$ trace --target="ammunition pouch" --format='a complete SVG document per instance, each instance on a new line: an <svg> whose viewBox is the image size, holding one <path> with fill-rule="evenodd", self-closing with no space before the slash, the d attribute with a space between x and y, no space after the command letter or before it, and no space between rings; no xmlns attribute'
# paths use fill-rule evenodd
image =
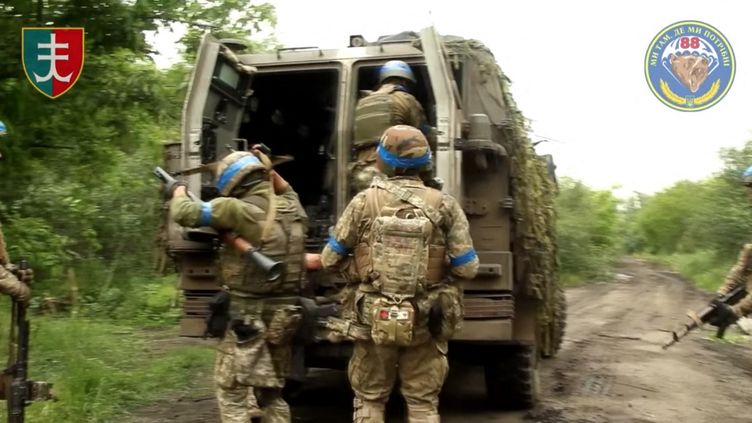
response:
<svg viewBox="0 0 752 423"><path fill-rule="evenodd" d="M327 318L325 324L326 328L330 331L332 336L338 337L342 339L333 339L329 337L329 341L336 342L343 339L354 341L358 340L363 341L371 340L371 329L367 326L348 320L331 316Z"/></svg>
<svg viewBox="0 0 752 423"><path fill-rule="evenodd" d="M432 336L438 341L448 341L461 326L464 312L462 304L461 292L458 287L446 284L441 284L436 288L429 291L427 295L426 302L428 304L428 329Z"/></svg>
<svg viewBox="0 0 752 423"><path fill-rule="evenodd" d="M222 290L217 293L212 299L209 304L209 314L206 319L206 327L204 337L219 338L223 338L230 322L230 315L229 311L231 300L230 294L226 291Z"/></svg>
<svg viewBox="0 0 752 423"><path fill-rule="evenodd" d="M297 306L281 306L275 310L267 328L266 339L270 344L278 346L288 344L292 341L294 337L302 318L301 307Z"/></svg>

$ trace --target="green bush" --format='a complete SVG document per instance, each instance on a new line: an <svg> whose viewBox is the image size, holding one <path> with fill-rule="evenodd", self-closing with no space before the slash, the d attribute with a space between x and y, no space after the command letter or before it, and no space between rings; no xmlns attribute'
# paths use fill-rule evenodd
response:
<svg viewBox="0 0 752 423"><path fill-rule="evenodd" d="M592 190L580 182L567 178L561 178L559 184L559 193L556 204L558 217L557 227L558 235L558 249L562 281L570 283L604 276L617 253L619 229L618 201L610 191L602 191Z"/></svg>

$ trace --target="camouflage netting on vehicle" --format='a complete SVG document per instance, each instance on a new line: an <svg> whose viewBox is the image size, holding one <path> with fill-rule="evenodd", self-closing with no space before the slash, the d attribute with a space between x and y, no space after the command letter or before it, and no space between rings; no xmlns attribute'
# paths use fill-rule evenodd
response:
<svg viewBox="0 0 752 423"><path fill-rule="evenodd" d="M557 242L555 229L556 219L554 203L557 192L557 186L547 160L536 153L528 135L528 121L517 107L510 90L511 81L504 75L490 50L481 42L447 35L444 40L454 66L461 61L467 66L474 67L486 89L472 94L481 102L482 108L501 133L502 142L509 155L511 164L511 187L514 200L514 211L515 225L513 237L517 280L528 280L528 293L545 302L542 312L545 316L552 316L556 305L558 282Z"/></svg>
<svg viewBox="0 0 752 423"><path fill-rule="evenodd" d="M475 87L483 87L471 93L465 93L464 106L475 114L477 109L488 115L509 155L511 166L511 188L514 201L514 216L515 222L513 238L517 281L528 281L526 288L527 293L543 301L544 306L541 310L543 324L549 324L556 313L557 297L559 292L556 226L556 216L554 205L557 189L552 163L536 153L528 135L528 121L517 107L510 90L511 81L504 75L490 50L481 42L454 36L442 37L454 69L463 64L465 75L469 73L481 83ZM419 39L415 43L419 48Z"/></svg>

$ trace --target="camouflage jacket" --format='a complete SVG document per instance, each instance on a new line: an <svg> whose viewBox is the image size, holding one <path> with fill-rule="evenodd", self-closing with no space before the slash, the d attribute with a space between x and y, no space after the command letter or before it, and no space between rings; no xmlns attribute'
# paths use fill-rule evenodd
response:
<svg viewBox="0 0 752 423"><path fill-rule="evenodd" d="M744 317L752 312L752 244L746 244L740 253L736 263L731 269L727 275L723 284L718 290L719 295L724 295L738 286L745 284L748 293L746 297L733 306L733 308L737 315Z"/></svg>
<svg viewBox="0 0 752 423"><path fill-rule="evenodd" d="M474 278L477 272L479 262L475 252L469 230L469 223L459 203L451 195L443 194L439 209L442 219L442 226L434 229L440 233L434 233L433 238L444 245L451 274L459 278L468 279ZM322 251L321 261L324 268L339 270L355 246L362 241L370 222L365 210L367 192L376 188L371 187L355 196L348 205L336 225L329 241ZM423 184L418 177L393 177L386 181L403 187L411 185ZM390 194L392 201L403 201ZM423 186L422 189L432 189Z"/></svg>
<svg viewBox="0 0 752 423"><path fill-rule="evenodd" d="M272 188L270 182L262 182L246 192L242 198L226 197L219 197L207 202L195 202L186 196L174 197L171 202L170 207L171 215L174 221L183 226L189 227L210 226L220 230L234 231L254 245L258 245L265 217L257 213L252 206L242 199L256 195L266 195ZM287 207L297 208L301 214L306 215L296 193L290 186L284 192L277 194L276 201L278 208Z"/></svg>
<svg viewBox="0 0 752 423"><path fill-rule="evenodd" d="M289 186L284 192L277 193L273 200L276 211L276 218L267 234L267 239L261 240L266 225L268 201L258 206L258 199L268 199L272 185L268 182L262 182L249 190L239 198L229 197L220 197L207 202L194 202L186 196L173 197L170 206L172 218L180 225L189 227L210 226L220 231L230 231L236 233L258 248L271 259L286 262L285 275L273 284L267 283L261 270L253 267L246 267L246 262L241 253L226 247L221 254L223 282L230 287L230 292L238 295L247 294L254 296L276 296L289 294L293 296L298 294L303 274L303 262L305 235L308 223L307 217L296 192ZM296 223L287 225L284 219L292 215ZM292 228L293 232L285 233L286 228Z"/></svg>
<svg viewBox="0 0 752 423"><path fill-rule="evenodd" d="M0 227L0 292L9 295L18 300L27 300L30 293L29 288L23 283L18 280L14 274L7 270L5 266L10 265L1 226Z"/></svg>
<svg viewBox="0 0 752 423"><path fill-rule="evenodd" d="M391 95L393 99L392 106L392 125L402 124L409 125L421 129L422 126L426 124L426 117L422 106L413 95L403 90L397 89Z"/></svg>

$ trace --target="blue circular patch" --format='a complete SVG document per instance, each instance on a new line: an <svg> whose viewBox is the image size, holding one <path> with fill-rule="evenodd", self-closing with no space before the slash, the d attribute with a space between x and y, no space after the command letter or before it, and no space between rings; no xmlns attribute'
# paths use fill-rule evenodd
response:
<svg viewBox="0 0 752 423"><path fill-rule="evenodd" d="M714 27L698 21L680 21L661 30L651 42L645 56L645 71L648 84L651 90L660 101L672 108L683 111L697 111L706 109L718 103L726 94L732 85L735 74L735 57L731 46L723 35Z"/></svg>
<svg viewBox="0 0 752 423"><path fill-rule="evenodd" d="M0 135L5 135L7 133L7 129L5 124L3 123L5 122L0 121Z"/></svg>

